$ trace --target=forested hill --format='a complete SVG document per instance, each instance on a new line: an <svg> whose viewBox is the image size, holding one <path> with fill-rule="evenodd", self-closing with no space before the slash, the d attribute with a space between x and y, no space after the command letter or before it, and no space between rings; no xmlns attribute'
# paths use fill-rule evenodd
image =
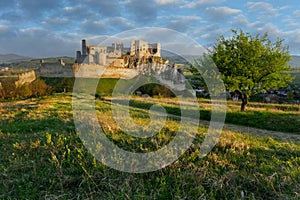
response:
<svg viewBox="0 0 300 200"><path fill-rule="evenodd" d="M28 57L15 54L0 54L0 63L10 63L15 62L24 61L32 59L33 58Z"/></svg>

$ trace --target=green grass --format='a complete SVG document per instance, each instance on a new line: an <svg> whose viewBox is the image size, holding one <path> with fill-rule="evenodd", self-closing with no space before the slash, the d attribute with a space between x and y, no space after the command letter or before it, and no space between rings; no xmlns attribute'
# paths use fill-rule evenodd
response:
<svg viewBox="0 0 300 200"><path fill-rule="evenodd" d="M72 116L71 96L67 94L59 94L48 97L18 101L6 102L1 104L0 149L0 199L241 199L243 195L245 199L300 199L300 144L283 142L267 137L255 137L228 131L223 131L220 141L206 157L201 160L198 156L199 148L202 142L206 128L199 125L197 136L190 149L181 156L178 161L158 171L139 174L133 174L117 171L106 166L94 159L84 146L75 131ZM96 101L96 107L99 121L108 136L113 142L121 147L132 151L141 152L152 151L167 143L173 136L179 123L175 120L168 119L168 124L154 137L140 141L123 133L113 122L110 107L110 102L104 101ZM130 112L136 122L142 124L147 124L149 120L148 112L143 109L132 108Z"/></svg>
<svg viewBox="0 0 300 200"><path fill-rule="evenodd" d="M225 122L228 123L247 126L257 128L275 131L295 133L296 134L300 134L300 107L299 105L283 104L284 105L274 104L250 103L247 108L247 112L240 112L240 103L229 101L227 103L226 117ZM133 108L134 107L148 110L152 105L159 102L164 106L168 113L181 116L180 107L176 101L176 99L150 99L135 97L131 99L130 104ZM200 109L200 119L205 120L211 120L211 105L210 100L204 99L199 99ZM192 110L196 108L191 107L187 107L186 110ZM117 101L122 104L124 101L122 100Z"/></svg>

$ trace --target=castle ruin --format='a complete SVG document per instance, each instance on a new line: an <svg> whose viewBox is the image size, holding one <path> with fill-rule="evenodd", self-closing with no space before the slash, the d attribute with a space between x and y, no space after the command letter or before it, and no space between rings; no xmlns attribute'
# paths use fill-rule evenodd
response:
<svg viewBox="0 0 300 200"><path fill-rule="evenodd" d="M138 58L146 57L147 58L151 56L157 57L161 57L161 48L160 43L149 44L148 42L141 40L133 40L135 41L131 41L130 54L131 56L135 56L134 55Z"/></svg>
<svg viewBox="0 0 300 200"><path fill-rule="evenodd" d="M23 73L18 75L18 79L15 83L16 88L20 87L21 86L32 82L36 80L36 74L34 70L31 70L31 71Z"/></svg>
<svg viewBox="0 0 300 200"><path fill-rule="evenodd" d="M115 78L130 79L140 75L147 74L157 76L157 79L170 84L180 84L184 86L184 78L182 72L175 64L171 65L167 59L161 57L161 47L160 43L151 44L142 40L134 40L130 42L130 47L125 47L122 42L116 42L111 44L111 46L89 46L87 40L82 39L81 50L76 52L76 56L75 63L65 63L60 58L58 61L51 63L46 63L41 59L39 74L40 76L49 77L75 77L98 78L100 77L105 78Z"/></svg>
<svg viewBox="0 0 300 200"><path fill-rule="evenodd" d="M114 43L110 46L88 46L88 42L84 39L82 42L82 51L76 51L76 63L83 64L109 65L115 61L119 67L125 64L120 60L123 55L127 55L134 56L138 59L153 57L161 57L161 48L160 43L149 44L148 42L141 40L135 40L131 41L130 48L124 46L123 42L118 42Z"/></svg>

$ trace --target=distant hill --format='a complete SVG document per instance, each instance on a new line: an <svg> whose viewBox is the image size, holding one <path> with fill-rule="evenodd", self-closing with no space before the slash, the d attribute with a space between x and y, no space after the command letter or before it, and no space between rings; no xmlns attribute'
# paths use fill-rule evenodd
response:
<svg viewBox="0 0 300 200"><path fill-rule="evenodd" d="M11 63L15 62L26 61L31 59L33 58L28 57L15 54L0 54L0 63Z"/></svg>
<svg viewBox="0 0 300 200"><path fill-rule="evenodd" d="M183 58L184 57L190 60L194 60L196 57L197 56L188 55L180 56L173 54L169 53L165 53L164 55L163 53L163 57L169 58L168 59L172 62L173 62L181 64L187 64L189 65L188 61ZM292 54L291 59L289 63L292 67L293 68L300 68L300 56L293 55Z"/></svg>
<svg viewBox="0 0 300 200"><path fill-rule="evenodd" d="M291 56L291 59L289 63L293 68L300 68L300 56L296 56L295 55Z"/></svg>
<svg viewBox="0 0 300 200"><path fill-rule="evenodd" d="M0 61L0 68L3 67L8 67L11 69L21 70L34 69L38 68L40 65L40 60L42 59L46 62L49 63L56 62L60 59L62 59L66 64L69 63L74 63L74 58L65 56L61 57L44 58L33 58L35 59L29 58L13 62L8 62L4 63Z"/></svg>

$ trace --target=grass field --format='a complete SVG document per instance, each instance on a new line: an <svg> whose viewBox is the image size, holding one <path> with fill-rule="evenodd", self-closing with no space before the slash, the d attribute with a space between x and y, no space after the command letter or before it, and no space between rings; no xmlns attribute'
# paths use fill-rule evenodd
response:
<svg viewBox="0 0 300 200"><path fill-rule="evenodd" d="M300 134L300 105L292 104L269 104L257 103L251 102L248 106L246 112L239 112L240 108L240 102L236 102L228 101L227 105L226 116L225 122L228 123L247 126L252 127L276 131L288 132L293 133ZM180 107L177 102L174 98L158 100L160 99L148 99L137 97L131 98L130 105L133 107L144 109L148 109L156 103L161 103L166 109L170 114L180 115ZM200 111L200 119L206 120L210 120L211 114L211 105L210 100L206 99L199 99ZM122 103L121 99L118 103ZM185 108L188 109L195 109L193 108Z"/></svg>
<svg viewBox="0 0 300 200"><path fill-rule="evenodd" d="M174 163L158 171L139 174L132 174L118 171L107 167L93 158L83 145L75 130L72 113L71 94L57 94L56 95L39 98L1 103L0 140L0 199L244 199L300 199L300 144L283 142L267 137L257 137L235 133L230 131L223 131L220 141L207 156L201 159L197 156L207 128L200 125L195 139L192 146ZM178 121L171 119L156 136L142 140L129 136L121 131L112 120L109 101L96 100L96 108L100 123L105 131L108 138L116 144L121 147L134 152L144 152L153 151L165 144L173 137L178 125ZM131 108L131 115L138 124L147 124L149 120L149 115L145 108ZM267 110L275 115L287 112L277 109L275 105ZM253 107L249 108L259 112L263 108ZM171 100L159 99L164 105ZM233 103L231 110L235 112L235 107ZM288 123L279 126L290 127ZM120 110L124 107L120 105Z"/></svg>

